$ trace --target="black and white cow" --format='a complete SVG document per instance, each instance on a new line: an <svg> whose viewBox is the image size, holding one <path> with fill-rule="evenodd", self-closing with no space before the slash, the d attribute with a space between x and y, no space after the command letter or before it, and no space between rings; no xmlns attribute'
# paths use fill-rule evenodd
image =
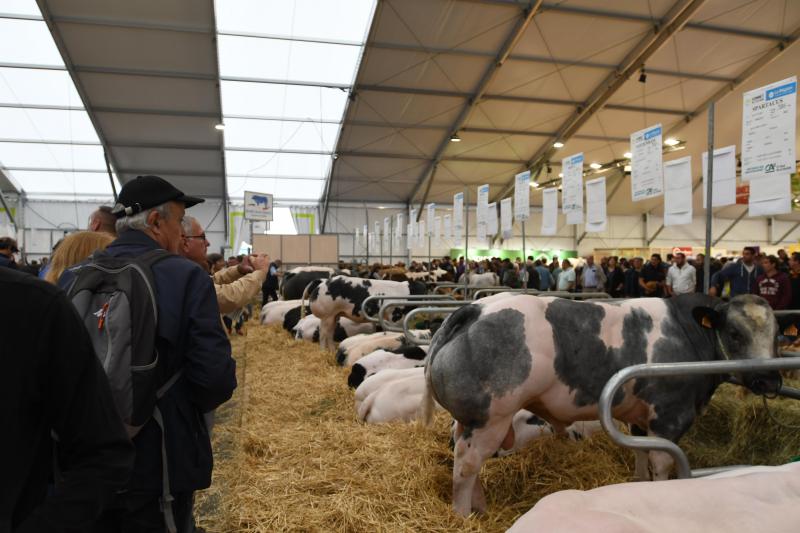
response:
<svg viewBox="0 0 800 533"><path fill-rule="evenodd" d="M312 313L321 319L320 330L320 344L323 350L333 351L335 347L333 336L337 317L344 316L356 322L366 322L362 308L363 301L368 297L373 295L406 296L426 293L426 287L424 283L416 282L396 282L384 280L372 280L341 276L336 276L328 280L324 280L313 290L309 300ZM395 321L402 317L402 311L396 309L391 318ZM378 303L372 302L375 306L367 311L374 315L378 308Z"/></svg>
<svg viewBox="0 0 800 533"><path fill-rule="evenodd" d="M283 324L287 314L296 309L297 318L299 321L300 308L302 304L301 300L279 300L270 302L263 306L260 315L260 322L262 325Z"/></svg>
<svg viewBox="0 0 800 533"><path fill-rule="evenodd" d="M305 288L308 284L315 280L327 279L334 275L334 269L327 267L297 267L285 273L281 282L280 291L282 298L286 300L301 299Z"/></svg>
<svg viewBox="0 0 800 533"><path fill-rule="evenodd" d="M369 354L362 358L351 367L351 371L348 377L348 385L352 388L356 388L367 378L383 370L390 369L398 369L419 367L424 366L424 359L427 354L427 346L401 346L392 351L386 350L377 350Z"/></svg>
<svg viewBox="0 0 800 533"><path fill-rule="evenodd" d="M376 333L356 335L348 338L341 342L338 347L336 353L336 363L342 366L351 366L356 362L367 355L377 350L382 350L395 351L403 347L411 346L403 333L395 332L380 332ZM430 341L432 334L430 330L413 330L415 337L420 341Z"/></svg>
<svg viewBox="0 0 800 533"><path fill-rule="evenodd" d="M524 407L550 423L559 434L573 421L597 419L597 400L610 377L623 368L642 363L702 361L775 357L777 324L769 305L760 297L749 295L737 296L727 303L701 294L689 294L668 299L646 298L612 303L586 302L523 295L487 298L485 302L463 307L448 317L431 342L425 376L429 390L422 407L427 419L435 398L458 422L453 475L453 499L455 511L466 516L472 509L485 510L485 500L478 476L481 466L509 437L513 441L512 417ZM686 433L723 378L717 376L690 376L665 379L638 379L627 383L614 399L613 417L632 425L635 434L653 434L676 442ZM743 382L755 393L775 392L781 385L778 372L742 374ZM648 456L656 479L667 479L674 460L665 452L651 451ZM637 453L637 475L646 472L648 455Z"/></svg>
<svg viewBox="0 0 800 533"><path fill-rule="evenodd" d="M333 339L337 342L341 342L351 336L363 334L369 334L375 332L375 326L371 323L357 323L342 316L337 322ZM299 340L305 340L311 342L319 342L320 332L320 319L313 315L309 314L299 321L291 331L295 334L295 338Z"/></svg>
<svg viewBox="0 0 800 533"><path fill-rule="evenodd" d="M386 369L366 379L357 389L355 395L355 407L359 420L373 424L397 421L411 421L417 419L420 413L421 402L426 389L424 371L422 367L402 369ZM437 404L433 408L441 408Z"/></svg>

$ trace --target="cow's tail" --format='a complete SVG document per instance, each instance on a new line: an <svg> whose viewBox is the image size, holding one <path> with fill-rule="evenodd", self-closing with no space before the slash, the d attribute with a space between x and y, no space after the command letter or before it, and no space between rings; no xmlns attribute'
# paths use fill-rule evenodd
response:
<svg viewBox="0 0 800 533"><path fill-rule="evenodd" d="M435 407L435 400L433 394L433 390L430 373L430 360L425 368L424 374L425 386L420 407L420 415L419 419L424 427L428 427L432 424Z"/></svg>

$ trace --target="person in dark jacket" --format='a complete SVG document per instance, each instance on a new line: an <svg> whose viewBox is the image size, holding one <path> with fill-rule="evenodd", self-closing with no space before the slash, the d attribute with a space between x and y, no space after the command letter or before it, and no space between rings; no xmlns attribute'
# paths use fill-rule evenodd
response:
<svg viewBox="0 0 800 533"><path fill-rule="evenodd" d="M660 254L652 254L650 261L644 265L640 274L640 280L639 280L642 296L647 297L664 297L664 287L666 276L666 270Z"/></svg>
<svg viewBox="0 0 800 533"><path fill-rule="evenodd" d="M630 260L629 267L624 273L624 296L627 298L637 298L641 296L641 288L639 282L639 278L643 264L643 258L637 257Z"/></svg>
<svg viewBox="0 0 800 533"><path fill-rule="evenodd" d="M92 344L80 318L61 290L28 274L0 267L0 293L15 306L14 312L5 313L0 325L0 335L3 340L0 394L4 408L0 412L0 425L3 435L0 451L0 531L35 532L85 531L128 480L134 463L134 449L116 410L106 376L94 352ZM54 456L60 473L54 475ZM47 487L55 476L55 486Z"/></svg>
<svg viewBox="0 0 800 533"><path fill-rule="evenodd" d="M199 265L176 254L184 238L181 223L185 209L203 200L187 196L158 176L142 176L124 185L114 208L119 236L104 252L115 257L136 257L159 247L175 254L156 263L152 269L155 284L158 315L156 344L168 378L182 370L182 375L158 402L165 426L165 444L174 518L180 533L193 531L191 512L193 492L210 486L213 461L209 433L202 414L213 410L230 398L236 386L235 363L231 356L230 344L219 319L219 308L211 279ZM133 439L136 451L134 470L125 492L118 494L112 505L88 531L99 533L134 532L164 532L165 516L161 509L162 481L162 435L157 423L151 418ZM68 287L75 273L68 269L58 283Z"/></svg>
<svg viewBox="0 0 800 533"><path fill-rule="evenodd" d="M16 269L18 267L15 261L14 255L19 252L16 240L9 237L0 238L0 267L4 267Z"/></svg>
<svg viewBox="0 0 800 533"><path fill-rule="evenodd" d="M613 298L618 298L623 297L624 291L625 277L623 271L617 263L617 257L612 257L608 259L607 270L607 277L605 287L607 293Z"/></svg>
<svg viewBox="0 0 800 533"><path fill-rule="evenodd" d="M728 296L733 297L742 294L752 294L757 278L763 273L763 269L757 263L755 259L756 253L755 249L751 247L745 247L742 252L742 257L737 261L728 261L721 270L714 275L714 281L710 289L709 294L713 296ZM725 293L725 286L727 282L730 287L729 295Z"/></svg>
<svg viewBox="0 0 800 533"><path fill-rule="evenodd" d="M753 288L753 293L760 296L766 300L774 310L782 310L789 309L792 298L792 292L790 279L785 272L778 270L781 261L774 255L770 255L762 260L762 266L764 273L759 275Z"/></svg>
<svg viewBox="0 0 800 533"><path fill-rule="evenodd" d="M793 252L789 259L788 263L790 268L788 273L790 281L792 294L792 299L790 305L790 309L794 310L796 309L800 309L800 252Z"/></svg>
<svg viewBox="0 0 800 533"><path fill-rule="evenodd" d="M270 301L277 301L278 299L277 289L279 288L279 275L278 270L282 264L280 260L276 260L275 262L270 263L267 273L266 279L262 286L262 305L267 303Z"/></svg>

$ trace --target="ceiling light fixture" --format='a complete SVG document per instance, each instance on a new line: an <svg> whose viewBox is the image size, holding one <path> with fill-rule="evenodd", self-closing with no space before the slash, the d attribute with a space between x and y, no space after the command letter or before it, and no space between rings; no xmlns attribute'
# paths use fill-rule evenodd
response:
<svg viewBox="0 0 800 533"><path fill-rule="evenodd" d="M664 141L664 145L671 147L678 145L680 141L672 137L668 138Z"/></svg>
<svg viewBox="0 0 800 533"><path fill-rule="evenodd" d="M646 83L647 77L646 72L644 67L642 67L638 81L643 84Z"/></svg>
<svg viewBox="0 0 800 533"><path fill-rule="evenodd" d="M538 188L539 187L539 183L536 181L532 181L530 185L534 188Z"/></svg>
<svg viewBox="0 0 800 533"><path fill-rule="evenodd" d="M602 165L596 162L594 162L589 165L591 169L597 170L603 167L602 166Z"/></svg>
<svg viewBox="0 0 800 533"><path fill-rule="evenodd" d="M557 149L564 147L564 143L560 141L557 141L553 143L553 147Z"/></svg>
<svg viewBox="0 0 800 533"><path fill-rule="evenodd" d="M630 152L625 152L623 155L623 157L627 159L631 159L632 157L632 153Z"/></svg>
<svg viewBox="0 0 800 533"><path fill-rule="evenodd" d="M450 142L460 142L461 140L457 133L453 133L450 138Z"/></svg>
<svg viewBox="0 0 800 533"><path fill-rule="evenodd" d="M559 173L558 176L559 178L563 178L563 173Z"/></svg>
<svg viewBox="0 0 800 533"><path fill-rule="evenodd" d="M221 123L217 124L214 127L216 130L221 131L225 129L225 125Z"/></svg>
<svg viewBox="0 0 800 533"><path fill-rule="evenodd" d="M624 171L627 172L631 172L632 166L630 165L625 165L624 167Z"/></svg>

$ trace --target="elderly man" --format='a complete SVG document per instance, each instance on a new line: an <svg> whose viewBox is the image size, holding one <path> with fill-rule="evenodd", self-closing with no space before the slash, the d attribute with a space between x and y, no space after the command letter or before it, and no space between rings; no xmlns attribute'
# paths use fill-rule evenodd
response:
<svg viewBox="0 0 800 533"><path fill-rule="evenodd" d="M213 280L220 312L224 314L232 312L245 306L257 295L266 278L269 259L266 255L253 256L252 260L245 258L242 263L235 266L225 268L213 274ZM207 251L210 244L207 239L204 230L196 218L186 215L183 219L182 225L184 233L180 253L184 257L196 263L208 273Z"/></svg>
<svg viewBox="0 0 800 533"><path fill-rule="evenodd" d="M193 531L191 515L193 492L210 486L212 467L211 441L202 414L213 410L230 398L236 386L235 367L229 342L220 322L218 304L212 283L206 271L193 262L177 255L184 240L181 223L186 209L204 200L186 195L158 176L140 176L123 186L113 211L117 217L116 228L119 236L104 253L118 259L134 259L162 248L172 253L151 266L158 315L154 343L158 351L158 374L168 389L158 401L164 432L156 418L150 418L133 438L136 451L135 466L125 491L118 493L113 503L93 526L82 531L110 533L134 531L148 532L163 531L174 522L179 532ZM68 287L77 273L68 269L58 283ZM161 461L164 453L166 464Z"/></svg>
<svg viewBox="0 0 800 533"><path fill-rule="evenodd" d="M595 264L593 255L589 255L585 258L586 262L581 273L581 284L583 292L592 292L603 291L607 280L605 273L601 267Z"/></svg>
<svg viewBox="0 0 800 533"><path fill-rule="evenodd" d="M116 224L116 218L114 214L112 214L112 208L109 206L101 206L91 214L89 220L88 229L93 232L104 232L116 236L117 234L115 226Z"/></svg>

